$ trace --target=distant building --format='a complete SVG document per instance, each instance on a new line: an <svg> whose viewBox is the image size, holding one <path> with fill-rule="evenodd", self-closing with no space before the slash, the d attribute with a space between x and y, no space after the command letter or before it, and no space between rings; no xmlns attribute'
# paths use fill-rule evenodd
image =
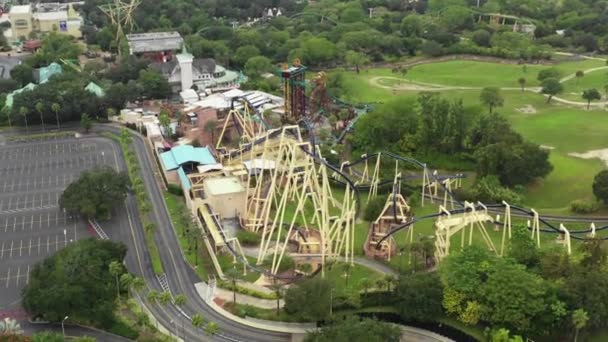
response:
<svg viewBox="0 0 608 342"><path fill-rule="evenodd" d="M166 62L151 63L150 67L159 71L163 76L167 78L174 91L178 92L190 89L194 84L199 89L226 89L238 87L242 77L238 72L228 70L221 66L216 64L213 59L203 58L195 58L184 49L183 51L174 58Z"/></svg>
<svg viewBox="0 0 608 342"><path fill-rule="evenodd" d="M33 32L41 32L43 33L56 31L56 32L70 35L76 38L82 38L81 27L83 24L83 19L73 8L71 4L49 3L41 3L33 7L30 5L12 6L9 13L9 19L11 23L12 34L10 36L15 40L23 40L28 37Z"/></svg>
<svg viewBox="0 0 608 342"><path fill-rule="evenodd" d="M156 32L132 34L126 34L130 54L140 57L145 57L157 63L161 63L171 61L175 52L180 50L184 43L183 39L178 32L172 31L174 32Z"/></svg>

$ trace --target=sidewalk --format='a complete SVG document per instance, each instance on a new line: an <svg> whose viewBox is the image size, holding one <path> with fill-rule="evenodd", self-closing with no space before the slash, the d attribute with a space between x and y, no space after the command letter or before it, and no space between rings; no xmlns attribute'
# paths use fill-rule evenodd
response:
<svg viewBox="0 0 608 342"><path fill-rule="evenodd" d="M256 297L236 293L236 297L237 303L250 305L265 309L276 309L276 300L256 298ZM233 302L233 291L217 287L215 290L213 296L227 302ZM284 302L281 298L279 301L279 306L283 308Z"/></svg>
<svg viewBox="0 0 608 342"><path fill-rule="evenodd" d="M213 299L206 295L208 288L207 284L203 282L195 283L195 287L200 297L217 312L228 319L235 321L241 324L260 329L264 329L276 332L299 334L305 334L312 330L316 330L317 328L315 323L295 323L272 321L254 319L249 317L243 318L237 316L229 312L222 308L213 301ZM276 301L274 305L276 306Z"/></svg>

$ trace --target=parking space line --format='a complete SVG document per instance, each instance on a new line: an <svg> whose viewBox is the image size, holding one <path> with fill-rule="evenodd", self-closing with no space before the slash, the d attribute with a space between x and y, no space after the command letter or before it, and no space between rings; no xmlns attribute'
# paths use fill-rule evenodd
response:
<svg viewBox="0 0 608 342"><path fill-rule="evenodd" d="M18 270L16 278L16 284L17 288L19 286L20 274L20 266L18 266Z"/></svg>
<svg viewBox="0 0 608 342"><path fill-rule="evenodd" d="M7 276L6 281L6 288L10 287L9 286L10 276L10 268L8 268Z"/></svg>
<svg viewBox="0 0 608 342"><path fill-rule="evenodd" d="M30 238L29 241L28 255L32 255L31 254L32 241Z"/></svg>
<svg viewBox="0 0 608 342"><path fill-rule="evenodd" d="M12 259L13 247L14 241L11 240L11 244L10 251L9 259Z"/></svg>
<svg viewBox="0 0 608 342"><path fill-rule="evenodd" d="M23 244L23 240L20 240L19 255L21 258L22 254Z"/></svg>
<svg viewBox="0 0 608 342"><path fill-rule="evenodd" d="M14 218L13 227L13 232L17 231L16 230L16 223L17 217Z"/></svg>
<svg viewBox="0 0 608 342"><path fill-rule="evenodd" d="M50 212L48 212L47 223L47 227L50 227Z"/></svg>
<svg viewBox="0 0 608 342"><path fill-rule="evenodd" d="M54 235L56 236L55 247L56 245L56 252L58 249L58 243L59 245L58 239L58 235Z"/></svg>
<svg viewBox="0 0 608 342"><path fill-rule="evenodd" d="M39 235L38 240L38 255L40 255L41 239Z"/></svg>
<svg viewBox="0 0 608 342"><path fill-rule="evenodd" d="M0 211L2 211L3 207L3 205L4 199L0 199Z"/></svg>
<svg viewBox="0 0 608 342"><path fill-rule="evenodd" d="M3 240L0 254L0 260L4 259L3 258L4 252L4 246L5 242Z"/></svg>
<svg viewBox="0 0 608 342"><path fill-rule="evenodd" d="M47 236L47 253L50 253L49 247L50 245L50 236Z"/></svg>
<svg viewBox="0 0 608 342"><path fill-rule="evenodd" d="M9 202L7 208L7 210L11 210L10 209L12 202L12 197L9 197Z"/></svg>
<svg viewBox="0 0 608 342"><path fill-rule="evenodd" d="M24 231L25 223L25 216L22 216L22 224L21 222L22 227L22 231Z"/></svg>
<svg viewBox="0 0 608 342"><path fill-rule="evenodd" d="M26 285L29 284L29 277L30 267L31 266L27 265L26 281Z"/></svg>
<svg viewBox="0 0 608 342"><path fill-rule="evenodd" d="M40 213L39 220L39 229L40 227L42 231L42 213Z"/></svg>
<svg viewBox="0 0 608 342"><path fill-rule="evenodd" d="M7 216L5 223L5 234L7 232L8 226L8 222L9 218Z"/></svg>
<svg viewBox="0 0 608 342"><path fill-rule="evenodd" d="M56 218L55 219L57 227L58 225L58 220L59 220L58 216L59 212L57 210L56 214Z"/></svg>
<svg viewBox="0 0 608 342"><path fill-rule="evenodd" d="M30 230L33 231L34 217L34 215L32 215L31 218Z"/></svg>

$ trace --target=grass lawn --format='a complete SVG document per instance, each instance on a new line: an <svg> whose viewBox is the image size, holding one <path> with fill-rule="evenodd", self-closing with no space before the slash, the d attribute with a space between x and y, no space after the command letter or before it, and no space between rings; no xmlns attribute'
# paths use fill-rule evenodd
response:
<svg viewBox="0 0 608 342"><path fill-rule="evenodd" d="M575 78L570 80L563 83L564 89L563 93L559 95L561 97L577 101L584 101L581 97L583 90L592 88L596 88L601 94L605 96L604 88L607 83L608 85L608 69L603 70L599 70L587 73L580 79Z"/></svg>
<svg viewBox="0 0 608 342"><path fill-rule="evenodd" d="M567 155L572 152L580 153L595 149L608 148L608 115L602 110L586 110L553 103L547 104L543 96L529 92L523 92L516 90L503 90L504 106L496 109L510 120L514 128L527 139L536 143L552 147L550 159L555 169L543 180L530 186L525 198L526 205L550 214L568 213L568 206L571 201L578 199L592 199L591 185L594 175L605 167L600 160L585 160ZM406 75L407 78L429 83L438 82L447 83L437 77L455 77L462 85L477 86L487 77L500 80L501 76L513 72L521 72L521 66L478 62L455 61L417 66ZM390 90L372 86L368 81L375 76L396 76L386 68L364 70L358 75L353 72L344 72L345 87L348 89L349 99L356 102L385 102L396 97L417 97L417 91L397 91L395 94ZM466 106L480 106L478 90L453 90L442 92L442 95L449 98L462 98ZM557 67L565 74L588 68L604 65L602 61L587 61L558 63ZM589 82L596 78L605 76L604 70L586 74L580 82ZM532 74L536 78L537 69L542 69L546 66L528 66L527 74ZM529 106L535 109L536 113L525 113L521 110ZM460 70L458 66L475 66L475 72L465 68ZM424 73L416 74L416 68L423 69ZM516 80L516 75L509 78ZM566 85L576 81L570 80Z"/></svg>

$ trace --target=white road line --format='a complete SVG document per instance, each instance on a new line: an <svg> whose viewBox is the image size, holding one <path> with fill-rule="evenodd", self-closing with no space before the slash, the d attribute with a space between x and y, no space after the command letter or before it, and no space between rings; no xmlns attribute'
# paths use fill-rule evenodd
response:
<svg viewBox="0 0 608 342"><path fill-rule="evenodd" d="M7 232L8 226L8 222L9 218L7 216L5 223L5 234Z"/></svg>
<svg viewBox="0 0 608 342"><path fill-rule="evenodd" d="M9 286L10 276L10 268L8 268L7 276L6 281L6 288L10 287Z"/></svg>
<svg viewBox="0 0 608 342"><path fill-rule="evenodd" d="M47 227L50 227L50 212L48 213L47 222Z"/></svg>
<svg viewBox="0 0 608 342"><path fill-rule="evenodd" d="M14 241L11 240L11 245L10 250L9 259L12 259L13 247Z"/></svg>
<svg viewBox="0 0 608 342"><path fill-rule="evenodd" d="M18 266L18 270L16 278L16 284L17 288L19 286L20 274L20 266Z"/></svg>
<svg viewBox="0 0 608 342"><path fill-rule="evenodd" d="M13 232L17 231L16 230L16 223L17 217L14 218L13 228Z"/></svg>
<svg viewBox="0 0 608 342"><path fill-rule="evenodd" d="M0 260L4 259L3 258L4 252L4 246L5 242L3 240L0 254Z"/></svg>
<svg viewBox="0 0 608 342"><path fill-rule="evenodd" d="M3 208L3 205L4 199L0 199L0 212Z"/></svg>
<svg viewBox="0 0 608 342"><path fill-rule="evenodd" d="M23 240L20 240L19 255L21 258L22 254L23 244Z"/></svg>
<svg viewBox="0 0 608 342"><path fill-rule="evenodd" d="M50 236L47 236L47 253L50 253L49 247L50 245Z"/></svg>
<svg viewBox="0 0 608 342"><path fill-rule="evenodd" d="M32 241L30 238L29 240L29 244L28 255L32 255L31 254Z"/></svg>
<svg viewBox="0 0 608 342"><path fill-rule="evenodd" d="M34 217L32 214L31 219L30 230L33 231Z"/></svg>
<svg viewBox="0 0 608 342"><path fill-rule="evenodd" d="M38 255L40 255L40 253L41 239L39 235L38 240Z"/></svg>
<svg viewBox="0 0 608 342"><path fill-rule="evenodd" d="M7 208L7 210L10 210L11 205L12 201L12 197L9 197L9 202Z"/></svg>
<svg viewBox="0 0 608 342"><path fill-rule="evenodd" d="M39 222L40 224L39 228L42 228L42 213L41 213L39 218Z"/></svg>
<svg viewBox="0 0 608 342"><path fill-rule="evenodd" d="M24 231L25 225L25 216L22 216L22 224L21 222L22 227L22 231Z"/></svg>
<svg viewBox="0 0 608 342"><path fill-rule="evenodd" d="M56 248L56 252L58 249L58 243L59 245L58 239L58 235L56 235L56 240L55 244Z"/></svg>
<svg viewBox="0 0 608 342"><path fill-rule="evenodd" d="M30 267L28 264L27 268L26 279L26 285L29 284L29 277Z"/></svg>

